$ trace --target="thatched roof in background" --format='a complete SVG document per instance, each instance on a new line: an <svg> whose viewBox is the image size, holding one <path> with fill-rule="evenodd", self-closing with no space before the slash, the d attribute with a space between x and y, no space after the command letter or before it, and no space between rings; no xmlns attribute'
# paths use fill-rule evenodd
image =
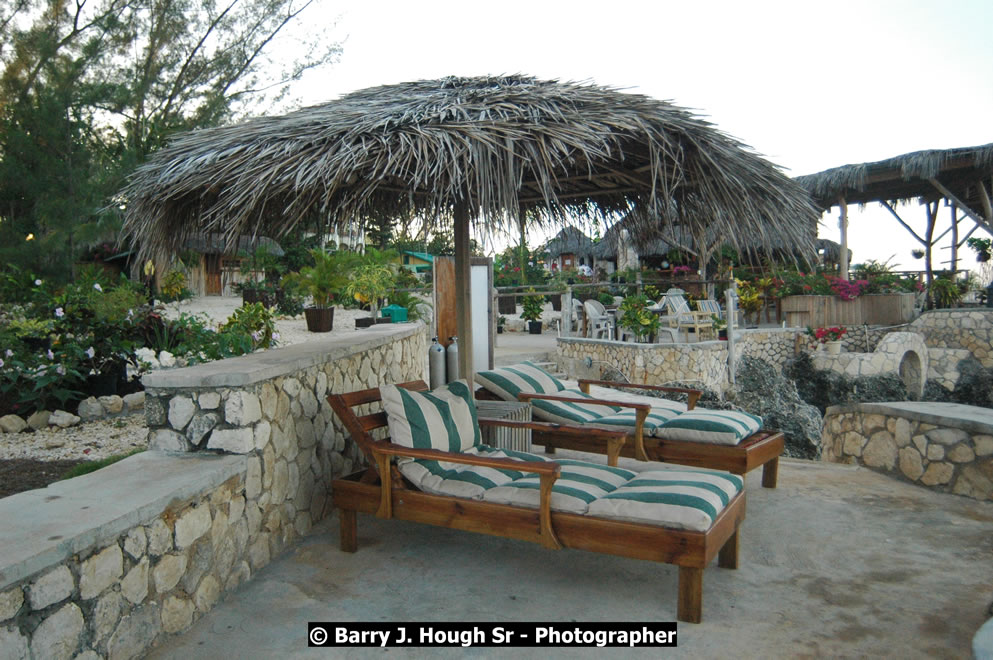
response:
<svg viewBox="0 0 993 660"><path fill-rule="evenodd" d="M984 186L989 195L993 170L993 143L974 147L918 151L875 162L840 166L817 173L796 177L795 181L806 189L822 209L826 210L835 205L843 198L848 203L889 202L904 201L922 198L926 201L941 199L944 195L930 183L929 179L935 178L973 209L982 209L980 186Z"/></svg>
<svg viewBox="0 0 993 660"><path fill-rule="evenodd" d="M264 236L255 237L244 235L240 236L234 249L230 249L223 236L219 233L210 233L212 234L192 236L185 241L182 247L203 254L234 254L240 252L253 253L258 247L265 247L268 252L277 257L282 256L286 253L275 240Z"/></svg>
<svg viewBox="0 0 993 660"><path fill-rule="evenodd" d="M804 191L769 162L702 119L670 103L599 86L508 76L432 80L376 87L278 117L264 117L233 125L180 135L136 171L121 197L126 206L125 237L140 245L143 253L171 251L198 232L221 232L229 243L242 234L278 236L314 214L337 223L418 215L445 220L458 202L488 225L514 227L520 210L528 222L540 224L598 221L634 210L645 224L712 226L734 240L746 236L759 242L802 237L803 227L818 215Z"/></svg>
<svg viewBox="0 0 993 660"><path fill-rule="evenodd" d="M572 226L569 226L564 228L544 245L543 250L549 254L553 259L563 254L594 255L594 244L591 238L580 229Z"/></svg>

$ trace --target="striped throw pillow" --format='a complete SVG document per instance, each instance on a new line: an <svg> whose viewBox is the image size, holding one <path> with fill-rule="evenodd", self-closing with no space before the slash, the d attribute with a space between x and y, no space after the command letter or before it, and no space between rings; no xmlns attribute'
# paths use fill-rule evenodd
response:
<svg viewBox="0 0 993 660"><path fill-rule="evenodd" d="M657 437L665 439L708 443L726 445L737 445L745 438L759 430L762 425L762 418L744 412L703 409L697 408L679 415L663 424L656 432Z"/></svg>
<svg viewBox="0 0 993 660"><path fill-rule="evenodd" d="M427 493L476 499L480 499L486 490L509 483L515 479L524 477L527 473L519 471L499 469L441 461L419 459L400 463L399 471L418 488ZM544 462L544 458L530 454L525 454L508 450L499 450L483 445L468 448L464 454L496 458L509 458L519 460Z"/></svg>
<svg viewBox="0 0 993 660"><path fill-rule="evenodd" d="M580 390L571 390L567 389L550 394L560 396L568 396L576 401L556 401L537 399L531 400L533 416L541 420L551 422L563 424L580 424L598 422L601 418L621 412L623 408L598 404L584 403L583 399L592 399L593 397L584 393Z"/></svg>
<svg viewBox="0 0 993 660"><path fill-rule="evenodd" d="M554 484L550 502L552 510L581 514L585 513L592 502L630 481L637 473L625 469L567 459L558 459L557 463L562 466L560 475ZM492 488L483 493L483 500L495 503L537 508L540 504L540 478L535 475L525 475L505 485Z"/></svg>
<svg viewBox="0 0 993 660"><path fill-rule="evenodd" d="M565 388L561 381L531 362L526 361L519 364L487 371L480 371L475 374L475 380L482 387L506 401L517 401L519 393L548 394L555 394Z"/></svg>
<svg viewBox="0 0 993 660"><path fill-rule="evenodd" d="M455 452L462 452L481 443L481 438L472 391L465 380L458 380L429 392L415 392L392 385L384 385L380 389L392 441L400 446Z"/></svg>
<svg viewBox="0 0 993 660"><path fill-rule="evenodd" d="M593 502L588 507L588 515L633 522L646 523L672 528L699 531L709 530L718 515L743 487L742 477L723 472L682 469L667 469L639 473L627 483Z"/></svg>

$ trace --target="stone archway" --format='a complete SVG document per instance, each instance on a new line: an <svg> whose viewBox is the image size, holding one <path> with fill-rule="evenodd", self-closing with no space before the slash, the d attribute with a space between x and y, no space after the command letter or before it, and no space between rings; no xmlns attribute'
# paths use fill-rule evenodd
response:
<svg viewBox="0 0 993 660"><path fill-rule="evenodd" d="M923 395L925 380L922 370L922 361L918 353L912 350L907 350L901 358L898 368L898 374L905 386L909 397L913 400L919 400Z"/></svg>

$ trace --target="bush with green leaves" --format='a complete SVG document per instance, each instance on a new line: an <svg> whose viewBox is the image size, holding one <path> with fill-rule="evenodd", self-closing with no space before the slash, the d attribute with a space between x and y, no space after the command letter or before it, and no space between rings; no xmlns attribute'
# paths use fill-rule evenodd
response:
<svg viewBox="0 0 993 660"><path fill-rule="evenodd" d="M541 295L535 295L535 288L528 288L527 293L532 295L527 295L523 297L521 318L526 321L540 321L546 297Z"/></svg>
<svg viewBox="0 0 993 660"><path fill-rule="evenodd" d="M659 331L660 321L658 315L648 309L648 298L643 295L633 295L625 298L621 303L619 308L621 315L617 322L619 326L635 334L639 341L646 340Z"/></svg>

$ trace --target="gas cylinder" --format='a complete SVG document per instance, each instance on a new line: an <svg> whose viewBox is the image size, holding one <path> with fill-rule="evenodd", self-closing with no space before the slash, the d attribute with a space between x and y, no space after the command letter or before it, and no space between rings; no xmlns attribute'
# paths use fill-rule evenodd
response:
<svg viewBox="0 0 993 660"><path fill-rule="evenodd" d="M459 379L459 364L457 338L453 336L449 338L451 342L448 346L446 351L447 365L447 375L446 382L451 382Z"/></svg>
<svg viewBox="0 0 993 660"><path fill-rule="evenodd" d="M446 365L445 348L438 342L438 338L434 337L431 345L428 350L429 354L429 382L431 389L435 389L445 384L446 380Z"/></svg>

